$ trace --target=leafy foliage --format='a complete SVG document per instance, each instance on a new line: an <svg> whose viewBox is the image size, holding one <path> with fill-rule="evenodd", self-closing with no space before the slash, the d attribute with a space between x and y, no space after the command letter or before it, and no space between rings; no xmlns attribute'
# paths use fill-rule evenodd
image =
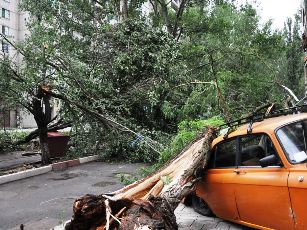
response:
<svg viewBox="0 0 307 230"><path fill-rule="evenodd" d="M195 81L197 79L199 83L203 82L206 84L199 84L191 89L192 90L190 95L181 111L181 116L186 117L208 116L217 115L221 112L223 106L227 108L233 119L251 111L256 107L269 101L278 101L283 99L281 89L277 88L270 90L276 81L280 82L279 67L283 65L284 43L282 34L278 31L272 31L270 22L261 28L259 24L259 18L254 7L248 4L238 8L232 4L224 2L213 6L212 8L201 8L196 4L187 10L184 16L185 27L186 31L181 48L189 70ZM220 89L227 105L223 105L223 102L217 92L217 84Z"/></svg>
<svg viewBox="0 0 307 230"><path fill-rule="evenodd" d="M10 130L8 131L0 131L0 153L4 153L6 152L19 150L23 149L22 146L16 146L14 143L21 140L26 137L29 133L30 132L18 130Z"/></svg>
<svg viewBox="0 0 307 230"><path fill-rule="evenodd" d="M158 160L160 165L197 137L198 132L209 124L218 125L224 120L236 118L253 111L255 107L271 102L282 103L287 97L279 85L284 84L292 87L297 94L303 95L301 59L299 52L300 45L298 19L288 21L283 31L274 30L270 21L261 27L255 6L246 3L239 7L232 1L223 0L201 1L196 0L182 1L177 10L170 7L171 1L146 0L126 1L94 1L56 0L25 0L20 3L22 8L31 14L29 25L30 34L24 42L15 44L15 47L23 58L21 68L16 70L14 61L6 56L0 63L1 82L0 89L3 93L0 100L24 107L31 111L34 104L42 110L38 103L41 99L58 98L61 102L60 120L72 123L72 144L71 153L81 156L97 152L105 159L153 162ZM143 4L150 4L151 12L143 12Z"/></svg>
<svg viewBox="0 0 307 230"><path fill-rule="evenodd" d="M185 120L179 123L178 128L178 132L173 138L169 146L169 147L162 151L159 160L159 164L162 164L169 160L174 154L178 153L184 149L187 145L194 141L197 137L206 127L210 126L217 127L223 124L225 122L219 117L212 117L212 118L205 120L190 120L192 121Z"/></svg>
<svg viewBox="0 0 307 230"><path fill-rule="evenodd" d="M130 175L131 174L125 174L121 173L116 175L119 179L122 184L127 185L131 184L139 179L138 177Z"/></svg>

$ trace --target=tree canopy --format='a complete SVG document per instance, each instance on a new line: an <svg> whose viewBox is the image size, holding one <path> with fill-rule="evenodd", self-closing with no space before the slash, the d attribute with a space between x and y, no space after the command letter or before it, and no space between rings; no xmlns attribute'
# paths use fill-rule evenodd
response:
<svg viewBox="0 0 307 230"><path fill-rule="evenodd" d="M3 93L0 99L25 108L37 117L38 128L46 133L52 121L46 111L52 97L61 101L61 110L57 118L63 124L69 123L72 127L73 150L82 154L95 151L102 151L107 156L137 160L155 161L161 151L169 142L179 123L184 121L205 119L215 116L219 116L226 120L237 118L252 111L257 107L270 102L281 103L287 96L280 85L284 84L293 89L298 95L303 95L299 29L299 19L287 21L283 31L274 30L270 21L261 26L255 6L248 4L238 7L233 1L221 0L208 1L182 0L179 5L174 5L172 1L158 0L105 1L95 0L23 0L20 7L31 15L28 25L30 33L22 43L15 43L2 35L17 51L22 58L22 64L18 65L9 57L4 57L0 63L0 89Z"/></svg>

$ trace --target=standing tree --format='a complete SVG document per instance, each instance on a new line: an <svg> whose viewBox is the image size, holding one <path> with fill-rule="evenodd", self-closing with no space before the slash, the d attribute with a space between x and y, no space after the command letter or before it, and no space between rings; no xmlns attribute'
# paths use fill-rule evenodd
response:
<svg viewBox="0 0 307 230"><path fill-rule="evenodd" d="M281 79L285 79L285 84L290 85L296 95L304 95L303 82L303 73L304 69L301 66L302 59L301 48L300 28L299 24L300 22L299 15L295 15L295 19L288 18L284 28L284 35L286 39L285 46L285 56L284 75Z"/></svg>
<svg viewBox="0 0 307 230"><path fill-rule="evenodd" d="M78 1L22 0L21 8L31 14L29 25L30 34L24 43L14 45L22 57L22 65L18 69L8 57L1 63L3 75L8 75L1 84L7 95L30 111L41 111L35 115L39 129L44 133L49 122L48 107L50 96L63 100L62 106L64 119L73 120L73 130L82 151L92 152L101 148L119 152L134 152L136 142L145 142L154 153L151 159L155 159L160 147L144 135L148 133L163 132L171 133L175 131L177 122L186 119L201 119L210 116L231 114L235 117L240 116L242 112L276 99L280 89L274 89L273 95L269 92L277 78L280 70L280 57L285 54L282 48L284 44L282 34L272 30L269 22L263 28L259 28L259 19L253 6L247 5L238 8L230 1L182 1L175 5L173 1L157 0L148 1L152 11L145 15L142 11L143 0L127 1Z"/></svg>
<svg viewBox="0 0 307 230"><path fill-rule="evenodd" d="M39 137L43 165L50 163L50 159L49 150L47 142L48 125L53 121L51 115L52 111L50 99L50 96L44 93L43 89L50 87L49 83L53 73L48 72L48 67L43 63L41 63L37 60L44 60L45 48L43 45L37 53L37 56L33 56L32 48L30 43L20 45L16 45L10 41L2 34L2 38L12 46L16 51L18 55L22 55L23 64L18 66L16 58L5 55L3 56L0 63L0 72L1 78L0 85L0 89L2 93L2 99L7 102L13 104L17 107L27 111L33 115L38 128L35 132L31 133L31 137Z"/></svg>
<svg viewBox="0 0 307 230"><path fill-rule="evenodd" d="M178 54L175 40L161 28L155 28L149 22L145 22L140 11L142 1L136 1L126 2L128 11L122 21L114 24L112 20L122 18L123 11L116 1L30 1L24 0L22 4L23 10L30 12L31 18L29 25L30 34L24 43L16 47L23 56L23 68L28 80L31 73L36 77L32 85L40 85L42 89L40 96L53 97L63 100L62 107L66 118L73 121L73 128L79 136L85 133L87 139L79 138L78 146L90 152L100 147L102 142L111 142L115 140L114 136L121 136L131 142L138 136L157 154L156 144L131 129L168 131L170 127L174 130L176 120L165 117L162 108L164 100L170 90L180 79L174 77L173 72Z"/></svg>

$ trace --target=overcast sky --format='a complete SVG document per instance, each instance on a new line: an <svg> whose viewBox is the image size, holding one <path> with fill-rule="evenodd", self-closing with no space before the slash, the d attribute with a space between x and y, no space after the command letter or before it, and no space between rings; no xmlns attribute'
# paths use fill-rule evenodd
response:
<svg viewBox="0 0 307 230"><path fill-rule="evenodd" d="M270 19L273 19L273 24L274 28L281 29L282 29L285 21L287 17L292 17L297 11L301 6L302 0L238 0L238 2L256 2L259 7L258 6L260 16L262 17L262 22L266 21Z"/></svg>

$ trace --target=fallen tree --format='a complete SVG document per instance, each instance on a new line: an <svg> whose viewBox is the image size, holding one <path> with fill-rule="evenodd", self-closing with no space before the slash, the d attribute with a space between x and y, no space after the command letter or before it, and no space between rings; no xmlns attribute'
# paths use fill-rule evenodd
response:
<svg viewBox="0 0 307 230"><path fill-rule="evenodd" d="M60 121L57 122L57 123L49 125L47 128L48 130L46 131L51 132L57 132L59 130L71 127L71 122L69 122L63 123L61 119ZM20 145L28 143L39 136L39 129L35 129L35 130L29 133L24 139L18 141L12 144L16 145Z"/></svg>
<svg viewBox="0 0 307 230"><path fill-rule="evenodd" d="M120 229L124 230L137 229L178 229L174 212L175 209L181 200L190 193L196 183L200 178L197 177L197 171L206 167L209 156L210 146L216 135L216 129L210 126L197 140L187 147L179 154L159 170L155 173L111 194L93 195L86 195L75 200L73 207L73 216L71 220L65 227L66 230L81 230L94 229L98 230L109 229Z"/></svg>

